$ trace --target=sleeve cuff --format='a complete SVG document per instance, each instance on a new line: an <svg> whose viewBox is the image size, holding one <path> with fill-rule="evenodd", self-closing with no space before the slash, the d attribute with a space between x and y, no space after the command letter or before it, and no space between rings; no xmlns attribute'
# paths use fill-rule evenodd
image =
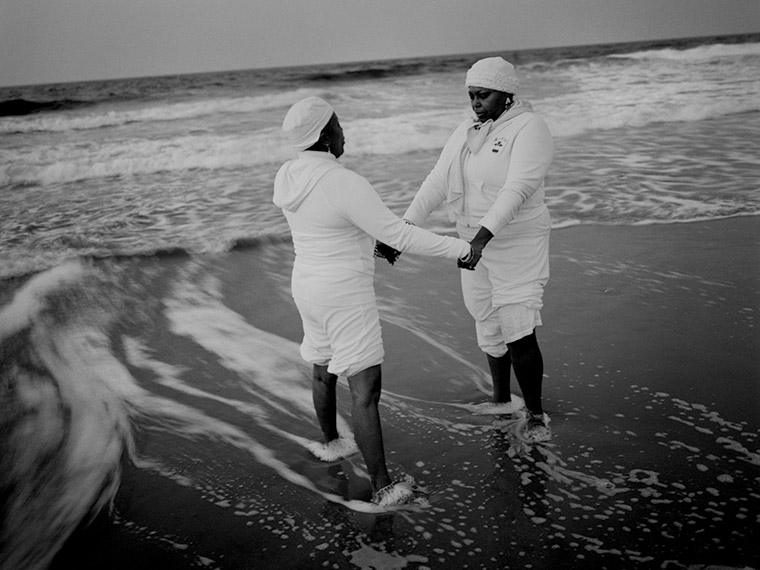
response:
<svg viewBox="0 0 760 570"><path fill-rule="evenodd" d="M493 220L492 222L491 218L487 215L479 221L479 225L483 227L489 231L494 235L502 228L497 226L497 225Z"/></svg>

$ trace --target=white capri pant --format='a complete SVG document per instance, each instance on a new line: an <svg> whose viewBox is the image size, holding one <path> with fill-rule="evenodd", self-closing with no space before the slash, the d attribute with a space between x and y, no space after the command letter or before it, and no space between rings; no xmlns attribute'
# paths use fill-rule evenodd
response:
<svg viewBox="0 0 760 570"><path fill-rule="evenodd" d="M366 369L383 362L384 354L378 310L374 302L365 304L346 306L323 306L301 298L294 298L302 320L304 335L300 350L301 357L308 362L319 365L327 365L328 372L340 376L350 377Z"/></svg>
<svg viewBox="0 0 760 570"><path fill-rule="evenodd" d="M507 353L507 344L529 335L538 326L542 324L540 312L544 288L549 278L549 241L551 222L548 210L531 220L509 224L490 241L483 251L483 256L474 271L461 270L461 283L465 305L475 321L478 345L484 352L494 357L500 357ZM472 228L459 228L462 239L473 239L467 236Z"/></svg>

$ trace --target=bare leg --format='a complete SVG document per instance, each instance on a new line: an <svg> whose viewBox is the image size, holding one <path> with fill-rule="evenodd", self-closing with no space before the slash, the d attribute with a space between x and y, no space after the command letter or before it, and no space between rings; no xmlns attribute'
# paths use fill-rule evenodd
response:
<svg viewBox="0 0 760 570"><path fill-rule="evenodd" d="M327 371L327 366L321 365L313 365L312 390L312 397L315 410L325 443L338 439L339 435L337 430L336 417L336 390L337 376Z"/></svg>
<svg viewBox="0 0 760 570"><path fill-rule="evenodd" d="M493 388L493 403L507 403L511 401L510 382L510 375L511 359L508 351L503 357L494 357L487 354L488 363L492 378Z"/></svg>
<svg viewBox="0 0 760 570"><path fill-rule="evenodd" d="M347 378L352 396L352 421L356 442L363 456L370 476L373 492L392 484L387 468L385 458L381 425L378 410L378 406L381 390L381 365L375 365Z"/></svg>
<svg viewBox="0 0 760 570"><path fill-rule="evenodd" d="M523 394L527 410L533 414L543 414L542 401L543 360L534 329L531 334L516 341L508 344L509 352L516 378Z"/></svg>

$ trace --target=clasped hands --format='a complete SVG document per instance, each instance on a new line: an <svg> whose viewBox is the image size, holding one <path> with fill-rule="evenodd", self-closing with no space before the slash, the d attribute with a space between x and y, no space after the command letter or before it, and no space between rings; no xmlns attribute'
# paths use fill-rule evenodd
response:
<svg viewBox="0 0 760 570"><path fill-rule="evenodd" d="M482 226L481 226L478 232L470 242L471 250L469 255L464 258L457 261L457 266L462 269L470 270L474 270L481 258L483 250L489 241L492 239L493 235L490 230Z"/></svg>
<svg viewBox="0 0 760 570"><path fill-rule="evenodd" d="M482 227L481 230L470 243L471 248L469 254L463 258L457 259L457 266L461 269L470 270L474 270L482 256L482 252L487 242L492 236L491 232ZM402 252L388 245L376 240L374 252L375 257L386 259L392 266L396 262ZM487 235L483 234L484 229Z"/></svg>
<svg viewBox="0 0 760 570"><path fill-rule="evenodd" d="M483 246L477 246L472 242L470 242L471 249L469 254L463 258L457 259L457 267L471 271L474 270L477 264L482 256L482 252Z"/></svg>

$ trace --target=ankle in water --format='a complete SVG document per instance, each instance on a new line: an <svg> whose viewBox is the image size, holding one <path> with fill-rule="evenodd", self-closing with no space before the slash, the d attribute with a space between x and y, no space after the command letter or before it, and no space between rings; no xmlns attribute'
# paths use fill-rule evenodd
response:
<svg viewBox="0 0 760 570"><path fill-rule="evenodd" d="M494 415L505 414L509 414L515 411L515 407L511 401L509 402L496 403L494 402L485 402L471 406L472 413L479 415L486 415L490 414Z"/></svg>
<svg viewBox="0 0 760 570"><path fill-rule="evenodd" d="M313 442L308 445L308 448L314 456L323 461L330 462L345 458L358 452L358 447L354 440L342 436L326 443L317 442Z"/></svg>
<svg viewBox="0 0 760 570"><path fill-rule="evenodd" d="M414 495L411 485L408 480L398 480L380 489L373 494L372 503L381 507L390 507L402 505L411 501Z"/></svg>
<svg viewBox="0 0 760 570"><path fill-rule="evenodd" d="M526 409L527 420L523 432L524 437L529 441L538 442L548 441L551 437L551 431L548 426L549 419L545 413L533 413Z"/></svg>

